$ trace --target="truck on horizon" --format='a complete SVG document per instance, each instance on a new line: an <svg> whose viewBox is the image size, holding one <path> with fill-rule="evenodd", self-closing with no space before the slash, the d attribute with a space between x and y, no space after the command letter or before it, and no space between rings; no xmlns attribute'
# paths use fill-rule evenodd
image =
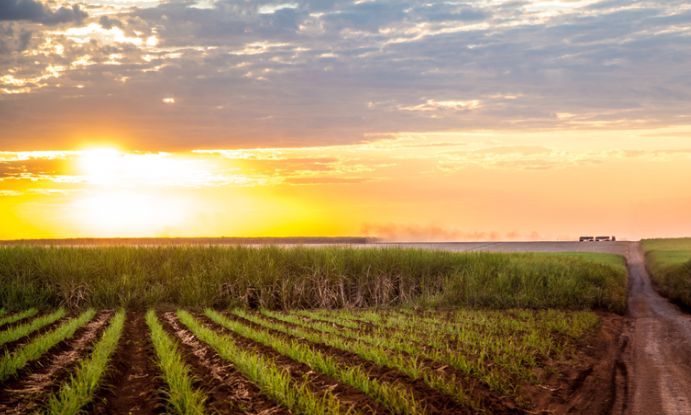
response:
<svg viewBox="0 0 691 415"><path fill-rule="evenodd" d="M589 241L599 242L604 241L616 241L616 237L614 236L599 236L595 237L591 236L581 236L579 239L580 242Z"/></svg>

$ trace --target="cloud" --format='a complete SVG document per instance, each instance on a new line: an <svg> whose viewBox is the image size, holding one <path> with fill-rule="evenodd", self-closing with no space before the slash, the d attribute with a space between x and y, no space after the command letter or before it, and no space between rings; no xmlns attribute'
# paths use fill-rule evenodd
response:
<svg viewBox="0 0 691 415"><path fill-rule="evenodd" d="M24 20L49 25L53 25L72 22L79 23L84 19L88 17L88 14L80 9L79 5L74 5L70 8L62 7L54 11L45 5L38 1L32 0L3 0L0 4L0 21L20 21Z"/></svg>
<svg viewBox="0 0 691 415"><path fill-rule="evenodd" d="M691 61L688 30L691 14L681 1L637 3L635 8L616 0L587 5L576 2L543 3L539 1L466 3L407 1L371 1L239 2L224 0L200 4L187 1L127 4L132 8L90 3L88 17L72 8L54 11L33 0L11 0L2 2L4 23L0 23L0 52L6 57L0 82L1 146L34 146L47 136L64 149L78 143L74 129L92 137L105 130L114 132L125 145L148 150L332 146L368 143L396 133L481 132L648 129L686 125L691 108L691 90L685 77ZM34 24L69 18L84 21L61 31ZM162 99L175 97L175 105L166 105Z"/></svg>

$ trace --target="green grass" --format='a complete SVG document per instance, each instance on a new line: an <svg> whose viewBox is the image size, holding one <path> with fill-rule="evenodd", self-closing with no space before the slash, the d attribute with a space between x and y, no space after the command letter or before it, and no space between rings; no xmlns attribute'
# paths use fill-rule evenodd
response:
<svg viewBox="0 0 691 415"><path fill-rule="evenodd" d="M105 373L108 361L115 351L123 331L125 319L125 311L119 311L113 318L110 324L88 357L80 362L77 368L68 381L62 386L57 394L51 396L48 401L46 413L53 415L68 415L79 414L82 408L93 401L93 394L99 386L99 382Z"/></svg>
<svg viewBox="0 0 691 415"><path fill-rule="evenodd" d="M673 239L654 239L642 240L641 244L645 254L646 266L657 287L669 298L687 307L691 307L691 238L675 238Z"/></svg>
<svg viewBox="0 0 691 415"><path fill-rule="evenodd" d="M408 354L395 347L398 346L389 342L385 344L378 343L370 343L360 338L351 339L341 336L341 331L322 324L312 325L292 316L267 311L263 311L264 316L246 313L240 310L235 310L234 313L255 323L299 337L315 343L323 343L333 347L353 353L382 367L386 366L394 368L414 379L422 378L428 386L441 390L456 399L462 406L480 408L457 383L440 372L432 370L419 362L417 356ZM483 372L484 380L491 379L488 383L500 382L499 378L495 377L496 373L490 374ZM297 327L270 321L265 317L267 316L298 325ZM502 391L508 391L510 387L502 383ZM305 328L317 329L316 332Z"/></svg>
<svg viewBox="0 0 691 415"><path fill-rule="evenodd" d="M370 379L367 373L360 366L348 367L339 365L334 358L295 340L287 340L271 334L267 331L246 325L237 321L229 319L212 310L206 309L206 315L214 321L244 337L254 340L272 348L278 352L287 356L296 361L306 364L317 371L333 378L343 383L348 384L368 395L375 401L391 410L393 414L422 415L426 413L424 409L405 388L393 384L380 382L375 379Z"/></svg>
<svg viewBox="0 0 691 415"><path fill-rule="evenodd" d="M0 346L6 343L14 341L26 336L43 327L56 321L61 318L66 314L64 309L61 308L53 313L39 317L29 322L4 331L0 333Z"/></svg>
<svg viewBox="0 0 691 415"><path fill-rule="evenodd" d="M203 392L194 388L194 379L191 373L191 368L186 364L175 343L165 331L156 316L154 310L149 310L146 316L146 322L149 327L152 341L157 357L157 363L163 374L163 378L168 386L167 394L168 410L174 414L185 415L197 415L208 414L205 406L206 396Z"/></svg>
<svg viewBox="0 0 691 415"><path fill-rule="evenodd" d="M314 341L321 341L351 351L378 363L397 368L413 377L421 376L415 372L422 369L427 384L452 395L455 384L442 377L435 377L436 371L424 371L424 366L416 362L418 357L425 357L442 364L452 366L471 377L476 378L501 395L510 396L522 405L529 401L516 386L521 380L538 385L541 380L538 369L549 369L544 362L554 360L563 362L575 357L575 341L580 340L598 326L599 320L594 313L586 311L580 312L513 310L502 311L482 310L459 310L450 312L376 311L316 310L294 312L289 315L283 313L263 312L269 316L318 331L317 333L285 326L279 330L290 330L293 334ZM254 320L270 327L278 325L265 319ZM334 323L346 327L337 327Z"/></svg>
<svg viewBox="0 0 691 415"><path fill-rule="evenodd" d="M619 268L568 256L494 253L460 253L397 248L300 247L286 248L271 246L257 248L244 246L108 247L91 248L15 246L0 248L0 307L11 309L67 307L73 309L85 307L147 309L163 302L183 306L221 308L235 307L260 308L275 310L325 308L398 306L403 305L484 308L546 308L581 309L601 308L624 312L626 299L626 278Z"/></svg>
<svg viewBox="0 0 691 415"><path fill-rule="evenodd" d="M43 334L34 339L28 344L22 347L11 354L6 351L4 355L0 360L0 381L6 380L29 362L38 359L46 352L61 341L71 338L77 329L81 327L94 317L95 313L94 309L89 309L76 318L71 320L67 321L52 331Z"/></svg>
<svg viewBox="0 0 691 415"><path fill-rule="evenodd" d="M0 319L0 326L5 324L12 323L25 318L31 317L37 314L38 310L31 308L33 309L26 310L22 312ZM4 312L0 312L0 316L5 314L4 310L1 310Z"/></svg>
<svg viewBox="0 0 691 415"><path fill-rule="evenodd" d="M217 351L220 357L233 363L234 367L247 378L258 385L262 391L276 402L284 406L293 413L305 415L341 415L342 413L338 400L329 393L320 397L311 392L307 380L300 382L295 381L285 369L277 367L272 360L261 355L255 350L243 350L228 336L221 335L203 326L193 317L185 311L178 311L178 316L183 324L202 341L208 344ZM208 317L212 318L216 316L212 312Z"/></svg>

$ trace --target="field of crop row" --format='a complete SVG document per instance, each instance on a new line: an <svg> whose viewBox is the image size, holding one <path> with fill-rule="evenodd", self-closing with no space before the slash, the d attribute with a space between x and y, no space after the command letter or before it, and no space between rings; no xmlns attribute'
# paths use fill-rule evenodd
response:
<svg viewBox="0 0 691 415"><path fill-rule="evenodd" d="M210 413L303 414L413 414L528 413L535 409L535 397L551 393L546 379L560 376L561 369L578 365L577 350L600 323L593 312L506 310L502 311L318 310L295 312L187 310L147 312L99 311L67 312L63 309L45 313L30 309L20 313L0 312L0 343L5 351L0 361L0 412L70 414L83 412L148 414L155 413L198 414Z"/></svg>
<svg viewBox="0 0 691 415"><path fill-rule="evenodd" d="M619 262L623 258L613 255L601 255L582 258L583 254L547 255L543 254L470 252L466 253L397 248L311 247L215 247L193 246L155 247L56 247L14 246L0 248L0 306L15 310L32 308L49 309L64 307L71 311L85 308L143 310L165 303L182 307L241 308L281 310L321 308L325 309L410 306L454 308L514 308L587 310L597 308L623 313L626 307L626 270Z"/></svg>

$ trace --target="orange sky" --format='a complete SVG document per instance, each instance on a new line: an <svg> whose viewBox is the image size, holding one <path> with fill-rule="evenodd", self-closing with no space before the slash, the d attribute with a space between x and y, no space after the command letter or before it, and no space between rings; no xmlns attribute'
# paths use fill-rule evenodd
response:
<svg viewBox="0 0 691 415"><path fill-rule="evenodd" d="M36 238L166 236L375 236L399 240L515 240L574 239L581 235L612 235L628 239L691 236L691 121L690 45L691 9L683 0L632 3L608 0L466 1L305 0L297 2L214 0L5 0L0 7L0 239Z"/></svg>
<svg viewBox="0 0 691 415"><path fill-rule="evenodd" d="M166 153L148 153L101 147L69 152L2 152L3 179L0 183L0 210L3 220L1 239L94 236L310 236L369 235L401 240L506 240L573 239L582 234L610 234L629 239L690 235L691 225L685 216L691 207L691 195L687 183L691 173L691 149L657 149L642 138L636 147L618 148L621 135L636 135L635 131L565 135L429 134L401 134L399 138L347 146L282 149L197 151ZM596 148L577 144L597 138Z"/></svg>

